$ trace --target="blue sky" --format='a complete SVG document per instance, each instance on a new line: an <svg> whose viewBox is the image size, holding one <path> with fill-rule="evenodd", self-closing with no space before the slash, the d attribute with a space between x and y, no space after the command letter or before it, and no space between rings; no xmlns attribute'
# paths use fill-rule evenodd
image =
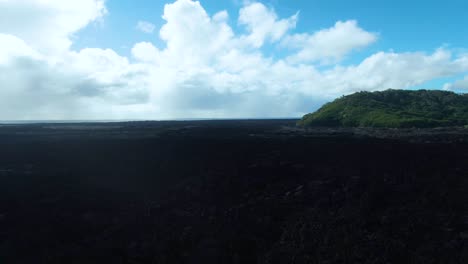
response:
<svg viewBox="0 0 468 264"><path fill-rule="evenodd" d="M319 29L329 27L339 20L356 19L365 30L380 33L379 41L365 53L380 50L393 50L398 52L421 51L431 51L443 45L463 50L468 42L468 22L466 14L467 2L463 0L431 1L411 1L397 0L391 1L359 0L350 1L334 0L297 0L293 1L279 0L259 1L274 9L280 17L288 17L300 11L300 18L297 27L297 31L304 32L312 32ZM158 41L157 31L164 23L162 16L164 5L170 1L150 0L107 0L107 7L110 12L104 19L103 23L89 26L78 33L74 48L90 47L111 48L128 54L133 43L141 41L153 41L159 44L164 44ZM226 9L232 17L230 23L235 29L241 31L234 18L242 4L241 0L203 0L199 1L210 14ZM148 35L135 30L136 23L141 20L148 21L156 25L156 31L154 35Z"/></svg>
<svg viewBox="0 0 468 264"><path fill-rule="evenodd" d="M420 1L395 0L391 1L359 0L350 1L334 0L298 0L294 1L280 0L258 1L275 10L280 17L288 17L299 11L300 15L296 30L302 32L310 32L329 27L337 21L354 19L358 21L360 26L371 32L379 33L379 40L367 49L360 50L342 62L342 65L357 64L371 54L379 51L414 52L420 51L431 52L442 46L452 49L456 52L467 52L465 47L468 42L468 28L462 25L468 25L468 17L465 12L468 5L465 0L426 1L422 5ZM108 0L107 5L111 15L106 16L103 23L87 27L78 33L74 48L78 49L88 47L111 48L126 56L130 55L133 43L144 41L152 42L160 46L164 45L157 35L159 28L165 23L161 16L168 1L135 0ZM237 32L242 32L243 28L238 26L235 17L242 6L243 1L239 0L203 0L199 1L210 15L225 9L231 15L230 24ZM442 88L445 83L455 80L463 76L458 75L450 77L433 80L413 87L411 89ZM135 30L136 23L143 20L153 23L156 27L155 34L148 34ZM284 52L268 45L263 48L265 53L271 56L285 56Z"/></svg>
<svg viewBox="0 0 468 264"><path fill-rule="evenodd" d="M0 0L0 80L6 88L0 91L0 119L141 119L297 117L314 110L333 98L359 91L375 91L389 89L443 89L464 93L468 88L468 19L464 13L468 8L466 1L457 0L437 1L314 0L310 1L262 0L208 0L204 1L182 0L159 1L143 0L22 0Z"/></svg>

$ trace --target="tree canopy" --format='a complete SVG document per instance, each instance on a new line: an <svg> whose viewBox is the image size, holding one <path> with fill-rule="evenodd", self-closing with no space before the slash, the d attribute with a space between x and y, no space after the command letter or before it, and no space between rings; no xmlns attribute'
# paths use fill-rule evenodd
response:
<svg viewBox="0 0 468 264"><path fill-rule="evenodd" d="M346 96L342 97L324 105L317 111L313 113L305 115L297 124L308 127L329 126L335 127L339 126L344 127L388 127L399 128L422 127L463 126L468 125L468 94L457 94L453 92L436 90L420 90L416 91L402 90L388 90L380 92L359 92Z"/></svg>

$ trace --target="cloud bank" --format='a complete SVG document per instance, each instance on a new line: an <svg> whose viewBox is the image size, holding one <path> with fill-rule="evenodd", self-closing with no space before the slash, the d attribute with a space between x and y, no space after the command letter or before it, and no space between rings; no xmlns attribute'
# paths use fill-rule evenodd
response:
<svg viewBox="0 0 468 264"><path fill-rule="evenodd" d="M232 18L226 10L210 15L198 1L178 0L165 6L163 15L164 25L160 28L158 36L165 45L160 47L150 42L135 43L131 51L132 57L125 57L110 49L89 48L78 50L71 49L74 34L91 23L104 19L108 11L103 0L19 0L0 0L0 120L15 119L145 119L263 117L293 117L312 111L328 100L341 95L363 90L404 89L438 78L462 74L468 72L468 55L454 56L449 49L440 48L431 53L417 52L399 53L382 51L372 55L355 65L342 65L343 60L357 50L361 50L378 41L379 33L366 31L356 20L338 21L329 28L308 32L297 32L296 25L301 22L299 13L281 19L275 11L258 2L248 2L240 9L238 18ZM265 52L267 45L285 56L272 56ZM445 88L455 86L466 87L466 80L453 84L447 84ZM155 28L141 27L144 32L151 33Z"/></svg>

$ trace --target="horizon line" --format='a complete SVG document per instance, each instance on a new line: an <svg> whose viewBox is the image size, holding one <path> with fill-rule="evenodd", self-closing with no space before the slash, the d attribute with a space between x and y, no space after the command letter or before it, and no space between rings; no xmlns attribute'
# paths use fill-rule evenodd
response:
<svg viewBox="0 0 468 264"><path fill-rule="evenodd" d="M165 119L67 119L33 120L0 120L0 125L17 124L33 124L56 123L66 124L81 123L113 123L136 122L170 122L199 121L237 121L260 120L290 120L299 119L303 117L279 117L265 118L261 117L259 118L187 118Z"/></svg>

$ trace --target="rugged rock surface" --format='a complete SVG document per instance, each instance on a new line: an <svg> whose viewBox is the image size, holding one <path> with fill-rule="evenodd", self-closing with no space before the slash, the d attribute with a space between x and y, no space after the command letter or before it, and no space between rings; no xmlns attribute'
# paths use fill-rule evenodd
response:
<svg viewBox="0 0 468 264"><path fill-rule="evenodd" d="M431 130L303 130L294 128L294 121L264 121L129 123L106 125L55 126L45 125L0 127L0 262L11 263L468 263L468 147L465 129Z"/></svg>

